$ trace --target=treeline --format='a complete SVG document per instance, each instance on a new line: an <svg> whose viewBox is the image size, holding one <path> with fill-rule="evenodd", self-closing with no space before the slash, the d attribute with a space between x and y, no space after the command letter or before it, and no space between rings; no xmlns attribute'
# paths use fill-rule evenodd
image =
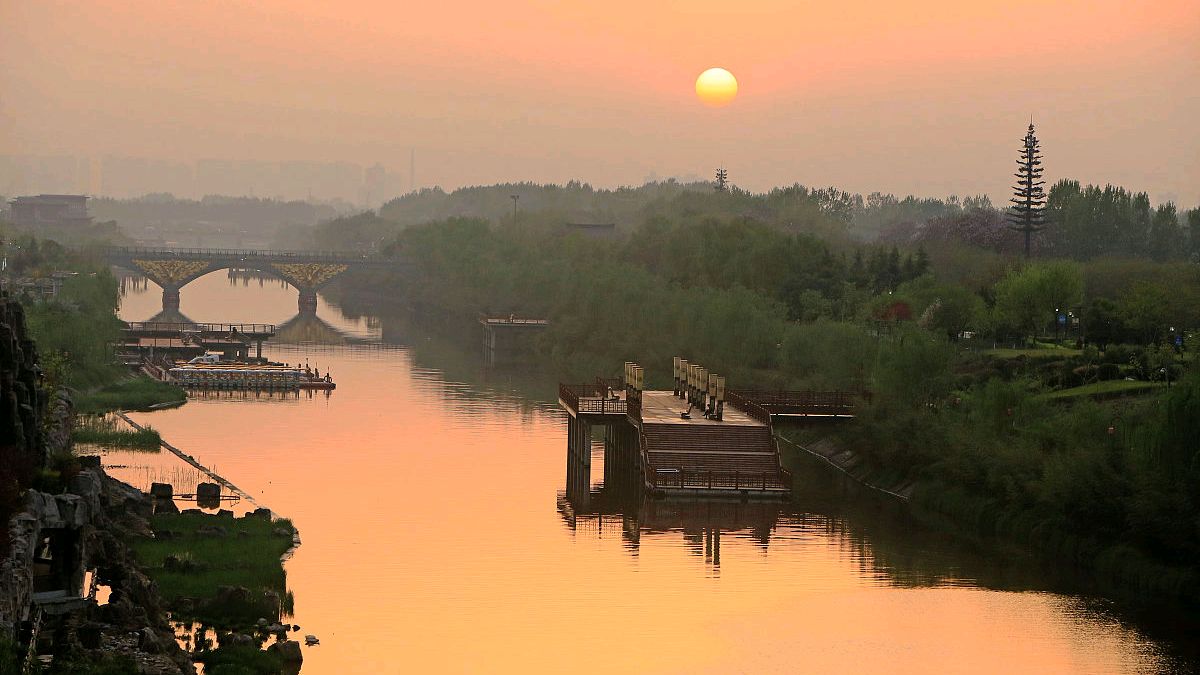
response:
<svg viewBox="0 0 1200 675"><path fill-rule="evenodd" d="M1172 202L1152 206L1148 194L1114 186L1081 185L1079 181L1061 180L1050 188L1047 198L1044 229L1033 237L1034 252L1038 257L1089 260L1102 257L1145 257L1157 261L1180 260L1200 263L1200 207L1180 212ZM984 205L972 205L958 213L942 214L927 218L896 221L880 231L882 240L904 244L959 243L1003 253L1015 253L1019 250L1004 212Z"/></svg>
<svg viewBox="0 0 1200 675"><path fill-rule="evenodd" d="M740 387L869 389L874 394L849 440L882 477L915 487L915 503L974 530L1024 539L1082 564L1098 557L1111 575L1167 593L1194 595L1200 506L1195 501L1200 445L1175 437L1174 420L1187 411L1200 417L1199 376L1185 372L1192 341L1177 348L1170 338L1189 336L1200 324L1200 265L1143 260L1023 260L970 246L864 244L796 232L747 217L650 216L622 236L594 239L565 228L554 214L525 213L515 221L456 218L396 229L378 247L415 267L399 277L362 278L358 282L419 311L471 316L481 312L548 317L552 325L539 339L549 367L567 378L616 373L626 359L647 365L652 385L661 387L669 358L681 354L702 362ZM1126 403L1055 404L1046 396L1129 377L1145 381L1176 380L1170 399ZM1086 348L1023 349L1055 340ZM998 341L1021 349L991 350Z"/></svg>
<svg viewBox="0 0 1200 675"><path fill-rule="evenodd" d="M712 218L755 222L793 232L814 234L828 239L872 240L882 231L898 223L915 222L992 206L986 197L934 199L872 193L864 197L833 188L811 188L799 185L777 188L760 195L735 188L721 193L705 182L682 183L671 180L609 190L574 181L564 185L520 183L467 187L448 193L438 188L424 189L387 202L379 210L352 217L342 217L316 228L307 245L318 248L369 248L401 228L449 218L472 217L497 222L513 217L515 207L517 216L556 220L561 224L613 224L619 232L628 232L649 218Z"/></svg>

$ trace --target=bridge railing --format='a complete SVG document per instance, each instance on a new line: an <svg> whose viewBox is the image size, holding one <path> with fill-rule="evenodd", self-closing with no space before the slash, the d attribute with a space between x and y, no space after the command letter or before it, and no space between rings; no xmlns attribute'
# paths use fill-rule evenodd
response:
<svg viewBox="0 0 1200 675"><path fill-rule="evenodd" d="M185 248L163 247L109 247L102 250L106 255L127 257L154 256L188 258L200 258L215 257L224 258L235 257L241 259L260 259L335 262L381 262L382 258L355 251L278 250Z"/></svg>
<svg viewBox="0 0 1200 675"><path fill-rule="evenodd" d="M244 334L276 334L276 326L272 324L230 323L194 323L172 322L128 322L127 330L133 332L146 332L150 333L159 332L200 333L231 333L235 331Z"/></svg>

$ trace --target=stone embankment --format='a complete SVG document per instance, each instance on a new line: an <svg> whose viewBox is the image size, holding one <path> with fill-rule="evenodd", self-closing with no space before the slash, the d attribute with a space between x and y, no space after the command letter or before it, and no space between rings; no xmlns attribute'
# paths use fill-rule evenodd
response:
<svg viewBox="0 0 1200 675"><path fill-rule="evenodd" d="M845 447L833 436L823 436L802 440L785 436L777 436L781 443L781 449L789 450L798 456L807 456L823 464L833 471L869 489L906 502L911 498L915 485L912 481L896 484L879 480L873 473L871 469L854 450Z"/></svg>
<svg viewBox="0 0 1200 675"><path fill-rule="evenodd" d="M71 478L68 490L54 495L32 490L26 493L25 508L10 521L11 549L0 565L0 631L22 643L31 642L30 654L52 654L55 661L66 663L99 663L120 657L133 661L141 673L194 673L190 657L177 644L154 583L139 569L124 542L127 537L150 535L151 501L139 491L106 475L97 465L86 466ZM96 589L101 585L109 592L102 604L96 601Z"/></svg>

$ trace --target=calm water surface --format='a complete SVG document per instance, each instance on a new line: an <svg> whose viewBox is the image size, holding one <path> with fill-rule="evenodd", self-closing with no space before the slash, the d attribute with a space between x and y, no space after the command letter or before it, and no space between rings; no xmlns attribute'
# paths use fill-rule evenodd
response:
<svg viewBox="0 0 1200 675"><path fill-rule="evenodd" d="M518 672L618 673L851 672L1065 672L1088 673L1168 672L1180 667L1162 646L1083 599L1035 590L1006 591L984 588L1038 588L934 535L919 535L883 508L857 512L835 502L802 506L646 504L603 515L574 513L561 497L565 479L565 417L554 405L552 378L513 380L483 372L473 354L386 322L348 319L323 301L317 313L324 321L294 320L296 292L270 282L235 286L219 271L183 288L182 312L194 320L289 323L291 339L342 344L267 345L269 357L330 370L339 387L329 397L196 399L180 408L134 416L298 526L303 543L286 566L297 624L322 642L305 650L303 673ZM159 311L160 291L129 288L120 314L128 320L144 320ZM126 469L134 482L162 476L185 482L199 479L185 469L159 466ZM597 457L592 480L603 476Z"/></svg>

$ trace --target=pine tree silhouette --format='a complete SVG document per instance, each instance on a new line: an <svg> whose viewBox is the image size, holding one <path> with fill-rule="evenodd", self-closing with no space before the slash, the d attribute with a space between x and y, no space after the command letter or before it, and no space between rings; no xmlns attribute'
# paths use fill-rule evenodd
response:
<svg viewBox="0 0 1200 675"><path fill-rule="evenodd" d="M1019 170L1015 175L1018 184L1014 186L1014 196L1011 200L1014 206L1009 211L1010 228L1024 234L1024 243L1025 255L1029 258L1031 251L1031 237L1033 233L1043 230L1045 198L1041 177L1043 172L1039 142L1035 135L1035 127L1031 120L1018 161Z"/></svg>

